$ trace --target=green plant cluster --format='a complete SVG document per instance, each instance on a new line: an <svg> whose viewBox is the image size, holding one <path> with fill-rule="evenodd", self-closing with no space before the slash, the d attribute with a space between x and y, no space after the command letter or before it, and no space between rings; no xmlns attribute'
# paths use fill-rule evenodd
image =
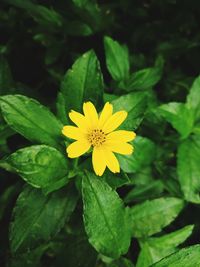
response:
<svg viewBox="0 0 200 267"><path fill-rule="evenodd" d="M43 1L35 0L2 0L0 12L0 202L0 266L15 267L200 267L200 106L200 39L199 28L200 2L196 0L189 1L171 0L120 0L116 1L74 0ZM126 130L134 130L138 135L133 142L134 152L131 156L117 155L121 169L120 174L113 174L107 170L102 177L97 177L92 170L90 153L76 159L68 159L65 148L72 141L61 134L64 125L70 124L68 114L71 109L81 112L84 101L93 101L99 113L106 101L112 103L115 111L124 110L128 111L128 117L121 127Z"/></svg>

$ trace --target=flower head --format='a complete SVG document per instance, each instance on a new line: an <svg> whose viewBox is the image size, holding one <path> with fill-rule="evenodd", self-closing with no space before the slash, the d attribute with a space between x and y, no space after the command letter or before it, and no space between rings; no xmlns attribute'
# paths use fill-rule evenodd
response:
<svg viewBox="0 0 200 267"><path fill-rule="evenodd" d="M76 140L76 141L69 145L67 148L68 157L72 158L76 158L80 156L85 153L92 147L93 150L92 155L92 161L94 170L96 174L100 176L105 172L106 166L114 173L120 172L120 168L119 163L114 153L126 155L132 154L133 150L133 146L130 144L128 142L133 140L137 135L132 131L119 130L115 131L123 122L127 116L127 111L119 111L113 114L113 106L108 101L105 105L102 111L99 116L94 106L91 102L87 102L83 104L83 109L84 115L78 112L72 110L69 114L69 116L72 121L76 126L70 126L68 125L63 127L62 133L69 138Z"/></svg>

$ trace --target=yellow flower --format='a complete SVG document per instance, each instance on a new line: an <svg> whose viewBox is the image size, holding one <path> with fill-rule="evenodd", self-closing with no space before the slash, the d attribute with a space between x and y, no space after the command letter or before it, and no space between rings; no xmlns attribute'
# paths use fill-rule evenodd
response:
<svg viewBox="0 0 200 267"><path fill-rule="evenodd" d="M127 116L127 111L119 111L113 114L113 106L108 101L105 105L100 115L99 116L94 106L91 102L87 102L83 104L83 109L84 115L78 112L72 110L69 114L69 117L72 121L77 127L68 125L63 127L62 133L69 138L76 140L76 141L69 145L67 148L68 157L72 158L76 158L87 152L91 147L93 148L92 157L92 161L94 170L96 174L100 176L104 173L106 166L114 173L120 172L120 168L119 163L116 157L113 152L125 155L132 154L133 150L133 146L127 143L135 138L136 134L132 131L127 131L123 130L113 131L120 126Z"/></svg>

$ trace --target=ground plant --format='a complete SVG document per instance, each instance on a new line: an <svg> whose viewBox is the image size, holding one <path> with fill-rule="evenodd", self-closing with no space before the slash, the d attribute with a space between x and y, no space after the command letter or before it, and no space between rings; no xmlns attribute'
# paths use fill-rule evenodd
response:
<svg viewBox="0 0 200 267"><path fill-rule="evenodd" d="M7 267L200 267L200 61L200 2L196 0L105 0L1 0L0 5L0 267Z"/></svg>

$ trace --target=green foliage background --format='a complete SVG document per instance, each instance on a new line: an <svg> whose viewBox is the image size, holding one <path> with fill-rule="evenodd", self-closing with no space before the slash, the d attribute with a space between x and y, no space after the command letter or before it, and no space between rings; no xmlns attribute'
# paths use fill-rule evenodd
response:
<svg viewBox="0 0 200 267"><path fill-rule="evenodd" d="M5 0L1 2L0 15L0 213L0 266L17 267L147 267L196 267L200 266L200 120L200 36L199 29L200 3L196 0L119 0L115 1L75 0L42 1L36 0ZM99 112L107 100L113 104L115 111L125 109L130 114L121 128L136 131L137 137L133 144L136 150L132 156L118 156L121 168L120 174L114 175L108 171L101 177L96 177L92 170L90 155L86 155L77 160L67 159L65 148L70 141L61 134L62 126L70 123L67 114L72 109L81 111L83 102L92 100Z"/></svg>

